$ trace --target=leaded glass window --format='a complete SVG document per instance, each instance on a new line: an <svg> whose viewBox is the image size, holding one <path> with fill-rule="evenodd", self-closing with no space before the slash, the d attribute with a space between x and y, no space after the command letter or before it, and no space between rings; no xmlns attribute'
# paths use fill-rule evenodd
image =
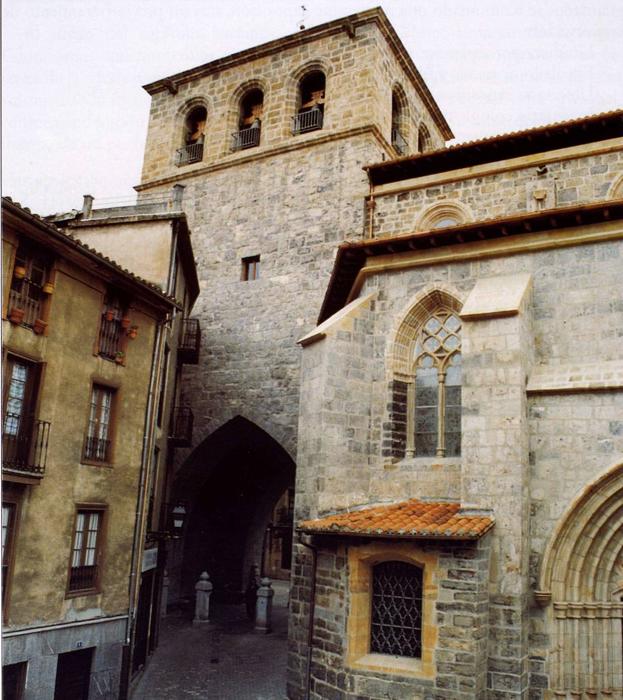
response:
<svg viewBox="0 0 623 700"><path fill-rule="evenodd" d="M414 409L414 452L416 456L458 456L460 452L461 430L461 344L460 336L461 324L459 317L449 310L439 310L429 317L420 330L415 346L414 361L415 374Z"/></svg>
<svg viewBox="0 0 623 700"><path fill-rule="evenodd" d="M373 566L373 582L370 652L407 657L421 658L422 646L422 568L399 561L387 561Z"/></svg>

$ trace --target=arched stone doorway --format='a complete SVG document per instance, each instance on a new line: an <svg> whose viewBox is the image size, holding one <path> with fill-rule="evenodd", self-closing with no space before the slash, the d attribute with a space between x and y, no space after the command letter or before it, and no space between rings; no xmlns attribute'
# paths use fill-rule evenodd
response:
<svg viewBox="0 0 623 700"><path fill-rule="evenodd" d="M623 594L623 463L610 470L581 493L562 518L545 551L535 598L543 605L548 605L549 626L552 631L549 662L550 684L555 698L597 698L623 697L623 648L622 644Z"/></svg>
<svg viewBox="0 0 623 700"><path fill-rule="evenodd" d="M251 565L256 564L265 569L270 558L266 550L272 540L274 515L287 492L294 487L295 464L283 447L261 428L241 416L236 416L207 437L190 455L177 474L173 489L174 498L187 504L188 513L184 537L176 545L169 560L170 600L178 597L191 597L194 593L194 585L201 571L208 570L214 585L214 599L237 603L241 598Z"/></svg>

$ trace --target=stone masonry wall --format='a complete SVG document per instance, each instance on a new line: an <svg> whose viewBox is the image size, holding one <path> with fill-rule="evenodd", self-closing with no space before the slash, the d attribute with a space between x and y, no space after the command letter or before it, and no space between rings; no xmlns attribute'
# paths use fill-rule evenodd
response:
<svg viewBox="0 0 623 700"><path fill-rule="evenodd" d="M310 669L310 698L314 700L436 700L484 700L486 691L485 659L487 646L489 544L487 537L479 543L413 543L419 550L437 556L439 563L434 575L438 595L433 607L438 640L433 662L436 670L434 678L420 678L398 671L381 673L350 668L344 665L348 641L347 625L349 608L348 595L348 550L366 544L357 540L337 542L325 539L318 543L313 645ZM290 630L290 651L288 677L288 697L292 700L301 700L304 696L307 662L306 640L309 628L309 582L311 575L311 557L300 545L294 561Z"/></svg>
<svg viewBox="0 0 623 700"><path fill-rule="evenodd" d="M441 201L465 205L471 213L471 220L477 221L521 214L531 210L530 205L535 202L532 193L536 188L547 191L546 208L576 205L606 199L613 184L617 182L623 172L623 151L571 158L548 164L547 173L541 176L537 175L535 166L527 166L519 169L418 187L392 194L379 194L375 197L374 230L375 238L413 232L416 228L416 222L427 208Z"/></svg>
<svg viewBox="0 0 623 700"><path fill-rule="evenodd" d="M389 143L391 127L391 92L394 81L399 81L407 93L411 113L427 123L434 145L444 145L439 131L375 23L367 23L356 27L354 39L343 31L309 41L302 35L299 43L263 57L249 60L179 85L177 95L165 90L155 93L152 98L142 178L143 185L167 177L177 178L215 163L230 163L245 157L249 152L231 153L231 134L238 129L239 101L243 94L245 85L256 85L264 91L261 143L253 152L261 152L277 146L295 146L314 137L316 132L293 136L291 130L296 107L297 86L306 66L324 69L326 76L325 120L323 131L348 129L376 124ZM203 104L208 108L203 161L180 169L175 164L175 150L183 145L183 121L189 105Z"/></svg>

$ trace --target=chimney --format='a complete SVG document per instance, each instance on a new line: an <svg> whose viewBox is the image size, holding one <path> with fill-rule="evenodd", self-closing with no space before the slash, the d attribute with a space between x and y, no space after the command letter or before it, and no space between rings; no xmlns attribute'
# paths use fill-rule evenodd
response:
<svg viewBox="0 0 623 700"><path fill-rule="evenodd" d="M87 219L91 218L92 211L94 199L92 195L88 194L83 196L82 218Z"/></svg>

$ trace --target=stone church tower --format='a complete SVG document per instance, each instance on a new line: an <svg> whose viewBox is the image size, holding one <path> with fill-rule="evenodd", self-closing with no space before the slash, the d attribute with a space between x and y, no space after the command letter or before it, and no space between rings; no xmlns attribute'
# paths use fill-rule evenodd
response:
<svg viewBox="0 0 623 700"><path fill-rule="evenodd" d="M180 402L192 406L195 427L192 447L180 453L173 495L190 503L191 513L187 537L168 564L172 591L188 592L201 569L208 568L219 589L239 593L250 565L266 557L266 528L274 519L274 508L283 493L293 486L297 443L300 349L295 342L315 326L338 244L366 236L367 164L442 146L453 133L381 8L340 19L203 65L144 86L152 98L139 201L159 199L175 185L184 186L183 205L192 232L201 290L195 309L203 328L200 365L186 370L184 384L178 388ZM281 564L289 567L287 552Z"/></svg>

